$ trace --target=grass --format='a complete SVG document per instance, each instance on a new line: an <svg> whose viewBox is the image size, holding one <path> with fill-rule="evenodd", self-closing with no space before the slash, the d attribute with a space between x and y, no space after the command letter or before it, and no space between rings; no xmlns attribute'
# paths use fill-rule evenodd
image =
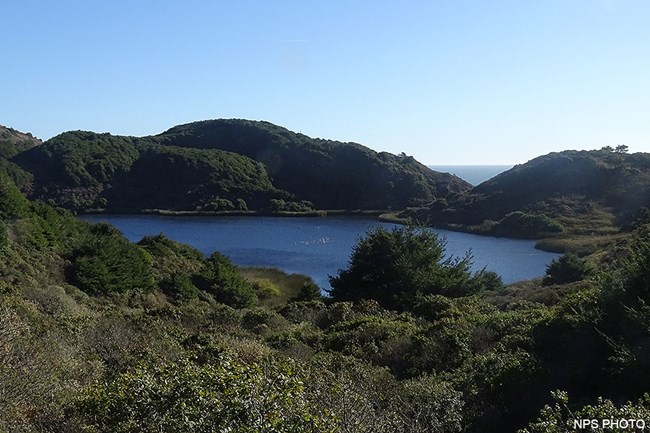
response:
<svg viewBox="0 0 650 433"><path fill-rule="evenodd" d="M314 284L312 279L308 276L301 274L289 274L279 269L263 267L245 267L240 269L243 276L254 285L260 302L260 306L272 308L281 306L297 295L305 284Z"/></svg>
<svg viewBox="0 0 650 433"><path fill-rule="evenodd" d="M399 216L400 212L386 212L388 213L383 213L378 216L378 219L383 222L406 225L413 221L409 218L404 218Z"/></svg>
<svg viewBox="0 0 650 433"><path fill-rule="evenodd" d="M558 222L567 228L567 232L577 235L584 235L588 236L595 235L609 235L617 233L619 230L616 224L616 219L613 213L606 209L594 207L587 213L582 214L578 216L559 216L555 218Z"/></svg>
<svg viewBox="0 0 650 433"><path fill-rule="evenodd" d="M498 291L488 291L481 294L481 299L494 305L500 308L506 308L511 304L523 301L541 304L548 306L556 305L562 298L568 294L592 287L593 283L586 281L581 281L562 285L542 286L542 278L536 278L536 279L521 281L510 285Z"/></svg>
<svg viewBox="0 0 650 433"><path fill-rule="evenodd" d="M585 256L593 254L599 251L608 250L628 235L624 233L616 233L613 234L577 235L566 235L542 239L538 240L535 246L538 249L545 251L559 253L572 252L580 256Z"/></svg>

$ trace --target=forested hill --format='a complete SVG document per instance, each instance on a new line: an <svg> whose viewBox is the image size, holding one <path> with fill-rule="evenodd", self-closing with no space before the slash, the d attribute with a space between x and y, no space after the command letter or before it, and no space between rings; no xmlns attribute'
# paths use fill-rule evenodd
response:
<svg viewBox="0 0 650 433"><path fill-rule="evenodd" d="M0 125L0 174L10 178L18 185L25 188L32 180L31 175L23 170L17 165L9 160L22 152L36 146L40 145L42 142L28 133L23 133L7 127Z"/></svg>
<svg viewBox="0 0 650 433"><path fill-rule="evenodd" d="M184 147L217 149L239 153L263 163L277 187L312 202L319 208L333 209L342 208L368 208L373 209L400 208L429 202L434 198L444 197L451 193L468 190L471 186L455 176L432 171L404 153L398 156L385 152L378 153L359 144L312 138L266 122L242 120L211 120L177 126L156 137L161 143Z"/></svg>
<svg viewBox="0 0 650 433"><path fill-rule="evenodd" d="M426 209L415 212L420 218L433 223L457 224L474 227L488 232L535 237L545 232L582 231L587 234L607 226L619 227L632 225L642 209L650 206L650 153L627 154L625 147L615 150L606 148L592 151L563 151L538 157L526 163L515 167L477 186L467 193L452 200L437 200Z"/></svg>
<svg viewBox="0 0 650 433"><path fill-rule="evenodd" d="M10 158L25 150L41 144L42 142L28 133L23 133L7 127L0 125L0 157L5 158Z"/></svg>
<svg viewBox="0 0 650 433"><path fill-rule="evenodd" d="M48 200L58 205L75 210L104 209L115 211L137 211L145 209L196 211L230 211L234 210L299 211L318 209L403 209L409 206L422 206L438 198L468 190L471 186L456 176L435 172L404 154L398 156L383 152L379 153L358 144L311 138L266 122L231 119L204 121L175 127L160 135L147 137L129 137L78 131L64 133L42 144L5 157L22 168L33 180L27 189L31 197Z"/></svg>

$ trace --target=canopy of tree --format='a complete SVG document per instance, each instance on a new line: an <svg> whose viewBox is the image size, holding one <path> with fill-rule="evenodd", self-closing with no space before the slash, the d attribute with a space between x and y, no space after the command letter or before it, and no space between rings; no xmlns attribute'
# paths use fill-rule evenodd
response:
<svg viewBox="0 0 650 433"><path fill-rule="evenodd" d="M442 295L453 297L469 295L488 289L494 290L503 286L499 276L484 270L473 274L470 269L471 255L460 258L448 257L445 253L444 241L440 240L431 230L409 227L389 231L379 228L371 232L355 246L350 259L350 267L330 279L332 289L330 294L335 301L357 301L361 299L373 299L386 308L404 310L413 305L415 300L430 295Z"/></svg>
<svg viewBox="0 0 650 433"><path fill-rule="evenodd" d="M18 145L16 140L6 141L0 161L27 176L33 177L33 182L22 182L31 197L51 201L56 204L73 210L106 209L113 211L135 211L147 209L198 211L216 211L275 210L294 211L321 209L403 209L409 206L426 204L439 197L466 190L471 186L455 176L435 172L406 155L397 156L384 152L378 153L358 144L310 138L269 123L234 119L205 121L175 127L160 135L140 138L80 131L63 133L38 146Z"/></svg>

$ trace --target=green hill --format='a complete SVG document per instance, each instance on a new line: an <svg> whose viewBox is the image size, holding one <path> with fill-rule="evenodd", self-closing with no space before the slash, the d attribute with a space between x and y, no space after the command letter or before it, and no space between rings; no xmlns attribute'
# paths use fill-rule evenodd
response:
<svg viewBox="0 0 650 433"><path fill-rule="evenodd" d="M434 224L458 225L484 233L535 238L549 234L564 232L579 234L607 233L632 224L641 209L650 205L650 153L629 154L607 150L588 151L565 151L541 156L505 172L477 186L467 193L450 200L437 200L427 208L409 213Z"/></svg>
<svg viewBox="0 0 650 433"><path fill-rule="evenodd" d="M403 209L409 206L422 206L437 198L469 189L470 185L455 176L434 172L406 155L397 156L384 152L378 153L358 144L310 138L269 123L243 120L212 120L177 126L158 136L136 138L80 131L62 133L42 144L8 156L12 161L34 177L34 184L30 191L31 196L74 210L105 209L113 211L139 211L145 209L159 209L181 211L229 211L234 210L299 211L316 209Z"/></svg>
<svg viewBox="0 0 650 433"><path fill-rule="evenodd" d="M323 209L382 209L393 208L400 209L410 206L425 204L436 198L470 189L469 184L454 176L433 171L404 154L398 156L385 152L378 153L359 144L312 138L266 122L231 119L204 121L177 126L156 137L162 143L184 147L220 149L245 155L264 164L277 187L314 203L316 207Z"/></svg>
<svg viewBox="0 0 650 433"><path fill-rule="evenodd" d="M39 145L43 143L38 139L27 133L22 133L13 129L0 125L0 174L11 178L15 183L23 188L27 188L32 180L32 176L23 170L17 165L8 160L22 152Z"/></svg>
<svg viewBox="0 0 650 433"><path fill-rule="evenodd" d="M23 133L7 127L0 125L0 158L8 159L27 149L40 145L42 142L28 133Z"/></svg>

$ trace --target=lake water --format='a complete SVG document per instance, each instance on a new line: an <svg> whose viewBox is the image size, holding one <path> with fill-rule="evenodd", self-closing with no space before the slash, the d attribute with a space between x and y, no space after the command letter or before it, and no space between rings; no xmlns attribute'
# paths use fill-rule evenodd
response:
<svg viewBox="0 0 650 433"><path fill-rule="evenodd" d="M335 275L339 269L347 267L352 248L358 240L369 228L380 225L389 229L397 226L369 219L349 217L322 218L242 217L195 217L131 215L85 215L82 219L96 222L103 221L114 225L130 240L136 242L146 235L163 233L171 239L191 245L207 255L217 250L226 255L235 263L242 266L254 266L275 267L290 273L301 273L311 276L320 287L329 288L328 275ZM537 277L544 274L546 265L558 255L534 249L534 241L487 237L440 230L435 231L447 239L447 253L459 256L471 249L473 253L475 270L485 267L500 274L506 283Z"/></svg>

